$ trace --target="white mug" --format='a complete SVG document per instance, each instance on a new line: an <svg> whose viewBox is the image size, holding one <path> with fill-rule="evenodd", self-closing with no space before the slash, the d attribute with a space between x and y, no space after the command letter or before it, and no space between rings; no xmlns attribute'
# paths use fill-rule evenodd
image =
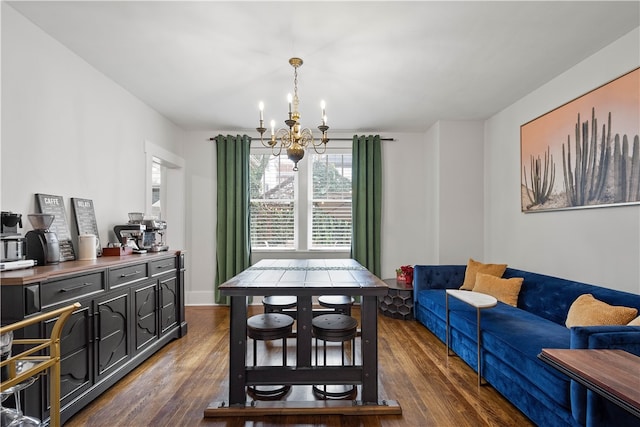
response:
<svg viewBox="0 0 640 427"><path fill-rule="evenodd" d="M99 243L97 237L92 234L82 234L78 236L78 243L79 253L78 260L93 260L97 259L97 251Z"/></svg>

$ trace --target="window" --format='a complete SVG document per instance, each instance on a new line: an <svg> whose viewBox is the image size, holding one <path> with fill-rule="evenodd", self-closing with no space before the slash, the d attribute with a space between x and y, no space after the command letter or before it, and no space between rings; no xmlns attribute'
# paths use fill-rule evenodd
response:
<svg viewBox="0 0 640 427"><path fill-rule="evenodd" d="M279 156L272 156L269 150L253 149L250 160L250 192L251 240L252 250L349 250L351 242L351 150L334 149L322 155L307 151L305 159L299 163L299 172L292 171L293 163L283 154Z"/></svg>
<svg viewBox="0 0 640 427"><path fill-rule="evenodd" d="M161 202L162 171L163 165L162 167L160 159L153 157L152 161L151 178L151 215L161 219L162 216Z"/></svg>
<svg viewBox="0 0 640 427"><path fill-rule="evenodd" d="M327 154L319 155L314 153L312 160L313 167L311 185L312 189L311 208L312 221L311 226L311 242L310 247L314 249L327 248L349 248L351 244L351 211L352 195L351 170L351 154Z"/></svg>

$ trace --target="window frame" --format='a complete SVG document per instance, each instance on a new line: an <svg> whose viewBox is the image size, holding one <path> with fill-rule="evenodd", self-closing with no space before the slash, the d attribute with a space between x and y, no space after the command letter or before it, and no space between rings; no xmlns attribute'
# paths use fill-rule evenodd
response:
<svg viewBox="0 0 640 427"><path fill-rule="evenodd" d="M251 248L252 252L260 254L290 253L296 255L307 253L321 253L325 256L331 253L341 255L350 254L350 248L311 248L312 231L311 227L312 215L312 189L310 185L313 171L310 162L310 149L313 154L313 148L306 148L305 156L298 164L298 169L294 182L294 248L290 249L280 248ZM352 141L329 141L326 153L331 154L352 154ZM261 145L253 146L257 142L253 140L250 154L267 154L272 155L272 150ZM284 161L288 161L285 149L280 154Z"/></svg>

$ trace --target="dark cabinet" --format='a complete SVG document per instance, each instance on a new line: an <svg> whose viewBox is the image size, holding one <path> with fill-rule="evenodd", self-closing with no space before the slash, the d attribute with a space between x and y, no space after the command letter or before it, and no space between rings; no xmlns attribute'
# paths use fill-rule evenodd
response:
<svg viewBox="0 0 640 427"><path fill-rule="evenodd" d="M95 349L97 356L96 381L100 381L102 377L109 374L113 369L121 367L131 358L131 354L129 329L130 293L128 288L96 299L94 303L95 309Z"/></svg>
<svg viewBox="0 0 640 427"><path fill-rule="evenodd" d="M61 409L66 406L89 389L93 383L94 376L92 371L93 365L92 361L93 350L89 336L91 329L91 307L86 305L75 311L65 325L61 335L61 348L62 352L60 365L61 399ZM46 419L49 415L49 405L50 400L46 377L42 377L37 384L28 389L25 395L25 405L29 411L33 408L41 408L41 415L34 414L37 418ZM50 336L55 322L57 318L45 322L43 335L35 331L30 335ZM44 394L33 392L40 389Z"/></svg>
<svg viewBox="0 0 640 427"><path fill-rule="evenodd" d="M165 334L177 325L179 312L178 308L179 304L179 299L178 280L176 276L174 276L163 279L159 281L160 308L161 334Z"/></svg>
<svg viewBox="0 0 640 427"><path fill-rule="evenodd" d="M135 311L135 326L134 330L135 338L135 350L140 351L145 347L158 339L158 304L157 300L158 296L158 284L154 281L132 289Z"/></svg>
<svg viewBox="0 0 640 427"><path fill-rule="evenodd" d="M5 274L2 275L2 323L11 323L41 312L52 310L73 302L79 302L81 306L66 323L61 336L61 423L65 421L170 341L184 335L187 329L184 314L184 253L174 251L157 254L114 258L104 257L88 271L78 268L79 262L60 263L59 268L69 264L70 274L62 274L57 269L52 277L33 275L20 284L5 285ZM49 394L47 377L43 377L25 391L23 409L25 413L46 421L49 415ZM56 318L43 324L26 330L24 338L49 335Z"/></svg>

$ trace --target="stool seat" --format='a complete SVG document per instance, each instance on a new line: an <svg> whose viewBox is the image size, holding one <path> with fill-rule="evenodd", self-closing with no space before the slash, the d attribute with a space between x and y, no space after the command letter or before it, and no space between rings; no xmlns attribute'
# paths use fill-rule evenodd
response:
<svg viewBox="0 0 640 427"><path fill-rule="evenodd" d="M272 296L265 296L262 301L264 309L264 313L284 313L284 310L288 310L287 314L295 319L295 310L292 311L291 309L295 308L297 304L297 298L294 296L290 296L274 295Z"/></svg>
<svg viewBox="0 0 640 427"><path fill-rule="evenodd" d="M294 321L290 316L277 313L265 313L252 316L247 321L247 334L250 338L258 340L273 340L283 338L285 338L290 335Z"/></svg>
<svg viewBox="0 0 640 427"><path fill-rule="evenodd" d="M279 309L294 308L297 304L297 298L294 296L290 296L275 295L271 296L265 296L262 301L263 305Z"/></svg>
<svg viewBox="0 0 640 427"><path fill-rule="evenodd" d="M326 341L337 342L349 341L357 335L357 330L358 322L353 317L341 314L325 314L313 318L312 325L313 334L319 339Z"/></svg>
<svg viewBox="0 0 640 427"><path fill-rule="evenodd" d="M318 302L322 307L334 309L338 313L350 316L351 314L351 308L355 301L356 300L352 297L344 295L323 295L318 298Z"/></svg>

